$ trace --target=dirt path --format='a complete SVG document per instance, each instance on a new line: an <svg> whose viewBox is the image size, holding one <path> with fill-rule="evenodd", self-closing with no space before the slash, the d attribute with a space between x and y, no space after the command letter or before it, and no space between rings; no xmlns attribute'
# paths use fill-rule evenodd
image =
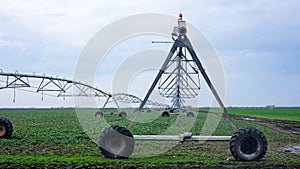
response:
<svg viewBox="0 0 300 169"><path fill-rule="evenodd" d="M235 167L231 167L224 165L211 166L207 166L200 164L189 164L189 165L181 163L173 164L157 165L146 165L148 164L140 165L134 165L136 166L131 165L109 164L68 164L70 165L64 164L52 164L48 165L38 164L26 164L6 163L2 163L4 164L0 164L0 168L24 168L31 169L31 168L58 169L62 168L63 169L68 169L72 168L81 169L85 168L100 169L116 169L114 168L123 169L164 169L168 168L173 169L191 169L195 168L210 169L218 169L237 168ZM239 169L298 169L300 168L300 164L286 165L257 165L256 164L252 165L238 166Z"/></svg>
<svg viewBox="0 0 300 169"><path fill-rule="evenodd" d="M295 121L279 120L269 119L265 118L251 117L247 116L231 115L234 119L249 121L257 123L264 126L271 127L271 128L285 132L291 133L293 134L300 135L300 122Z"/></svg>

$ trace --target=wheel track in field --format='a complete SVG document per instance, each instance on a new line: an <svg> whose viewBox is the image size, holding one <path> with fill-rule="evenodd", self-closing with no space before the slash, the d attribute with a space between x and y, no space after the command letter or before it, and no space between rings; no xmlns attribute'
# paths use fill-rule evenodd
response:
<svg viewBox="0 0 300 169"><path fill-rule="evenodd" d="M298 121L294 121L282 120L263 118L255 117L236 115L231 115L234 119L241 120L249 121L252 122L257 123L261 125L275 129L281 131L294 134L296 135L300 135L300 122Z"/></svg>
<svg viewBox="0 0 300 169"><path fill-rule="evenodd" d="M16 168L33 169L37 168L58 169L67 169L71 168L82 169L88 168L99 169L110 169L114 168L131 169L163 169L167 168L174 169L191 169L195 168L210 169L223 169L236 168L236 167L240 169L298 169L300 166L300 164L265 164L267 165L261 164L250 164L235 166L234 167L229 164L222 164L210 166L202 164L192 163L183 163L177 162L179 163L171 163L156 165L152 164L141 164L137 165L131 164L127 164L105 163L99 164L95 163L87 164L51 164L47 165L43 164L34 164L12 163L4 163L0 164L0 168Z"/></svg>

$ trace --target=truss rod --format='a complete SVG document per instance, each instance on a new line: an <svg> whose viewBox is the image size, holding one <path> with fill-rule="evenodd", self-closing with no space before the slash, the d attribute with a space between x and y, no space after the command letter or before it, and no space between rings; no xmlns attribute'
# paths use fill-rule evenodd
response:
<svg viewBox="0 0 300 169"><path fill-rule="evenodd" d="M33 75L29 74L13 73L9 73L1 71L0 72L0 76L6 77L5 85L1 85L0 90L2 89L11 88L32 87L29 82L28 78L36 79L40 79L41 81L37 89L37 92L42 91L40 92L47 91L54 91L61 92L57 95L60 96L77 96L76 94L70 95L65 95L61 93L67 93L66 89L67 90L71 88L71 86L66 87L69 84L78 87L82 92L87 94L86 96L92 96L85 92L89 91L94 93L93 97L111 97L111 94L110 94L90 85L86 84L76 81L73 80L56 77L47 76L43 75L37 75L33 74ZM51 83L57 89L46 89L47 85L48 86L48 88ZM21 78L27 78L27 82L24 80ZM15 78L11 81L10 78ZM45 83L45 80L47 80L47 83Z"/></svg>

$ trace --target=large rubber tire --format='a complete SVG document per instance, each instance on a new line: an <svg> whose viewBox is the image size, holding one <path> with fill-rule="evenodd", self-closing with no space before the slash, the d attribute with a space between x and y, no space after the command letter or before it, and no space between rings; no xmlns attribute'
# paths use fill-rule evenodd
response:
<svg viewBox="0 0 300 169"><path fill-rule="evenodd" d="M189 117L194 117L194 113L192 112L188 112L186 116Z"/></svg>
<svg viewBox="0 0 300 169"><path fill-rule="evenodd" d="M257 161L264 157L267 151L267 147L268 145L265 137L262 132L261 132L257 129L253 127L247 127L237 130L231 138L230 143L230 149L231 153L236 160L245 161Z"/></svg>
<svg viewBox="0 0 300 169"><path fill-rule="evenodd" d="M98 146L100 151L104 157L109 158L128 158L132 153L134 149L134 146L135 142L133 136L129 130L123 127L117 126L112 126L107 128L101 133L101 134L98 140Z"/></svg>
<svg viewBox="0 0 300 169"><path fill-rule="evenodd" d="M95 113L95 117L102 117L103 115L104 114L100 111L98 111Z"/></svg>
<svg viewBox="0 0 300 169"><path fill-rule="evenodd" d="M165 111L162 113L162 117L170 117L170 116L169 112Z"/></svg>
<svg viewBox="0 0 300 169"><path fill-rule="evenodd" d="M13 126L11 122L7 119L2 117L0 117L0 138L4 138L7 139L12 137L13 130Z"/></svg>
<svg viewBox="0 0 300 169"><path fill-rule="evenodd" d="M127 113L123 111L119 113L119 117L127 117Z"/></svg>

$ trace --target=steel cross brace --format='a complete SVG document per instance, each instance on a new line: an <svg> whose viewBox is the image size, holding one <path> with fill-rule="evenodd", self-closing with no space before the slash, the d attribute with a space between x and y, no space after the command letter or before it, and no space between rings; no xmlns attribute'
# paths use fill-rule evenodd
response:
<svg viewBox="0 0 300 169"><path fill-rule="evenodd" d="M14 88L32 87L37 88L36 92L50 91L59 92L58 96L84 96L89 97L87 96L102 97L111 97L111 94L105 92L101 90L90 85L75 81L62 78L37 75L33 74L32 75L28 74L12 73L6 73L0 70L0 77L6 77L6 80L0 80L0 82L5 83L4 85L0 84L0 90L8 88ZM31 86L29 82L29 78L36 79L40 79L42 80L40 81L38 87ZM71 87L78 89L79 94L71 94L66 90L70 90ZM23 79L27 77L27 82ZM54 89L49 89L51 87ZM9 78L13 78L12 80Z"/></svg>
<svg viewBox="0 0 300 169"><path fill-rule="evenodd" d="M195 62L202 75L211 91L218 103L223 113L228 120L232 127L235 132L237 129L236 125L234 123L231 118L231 117L228 112L223 103L216 90L209 78L206 72L197 56L197 55L192 46L192 45L186 35L183 35L178 37L173 44L173 45L164 63L158 73L154 81L148 91L141 104L140 104L139 108L131 122L127 128L130 130L133 126L140 114L142 109L145 105L151 94L165 71L166 71L168 64L173 56L177 49L187 48L187 49L191 56L193 61Z"/></svg>

